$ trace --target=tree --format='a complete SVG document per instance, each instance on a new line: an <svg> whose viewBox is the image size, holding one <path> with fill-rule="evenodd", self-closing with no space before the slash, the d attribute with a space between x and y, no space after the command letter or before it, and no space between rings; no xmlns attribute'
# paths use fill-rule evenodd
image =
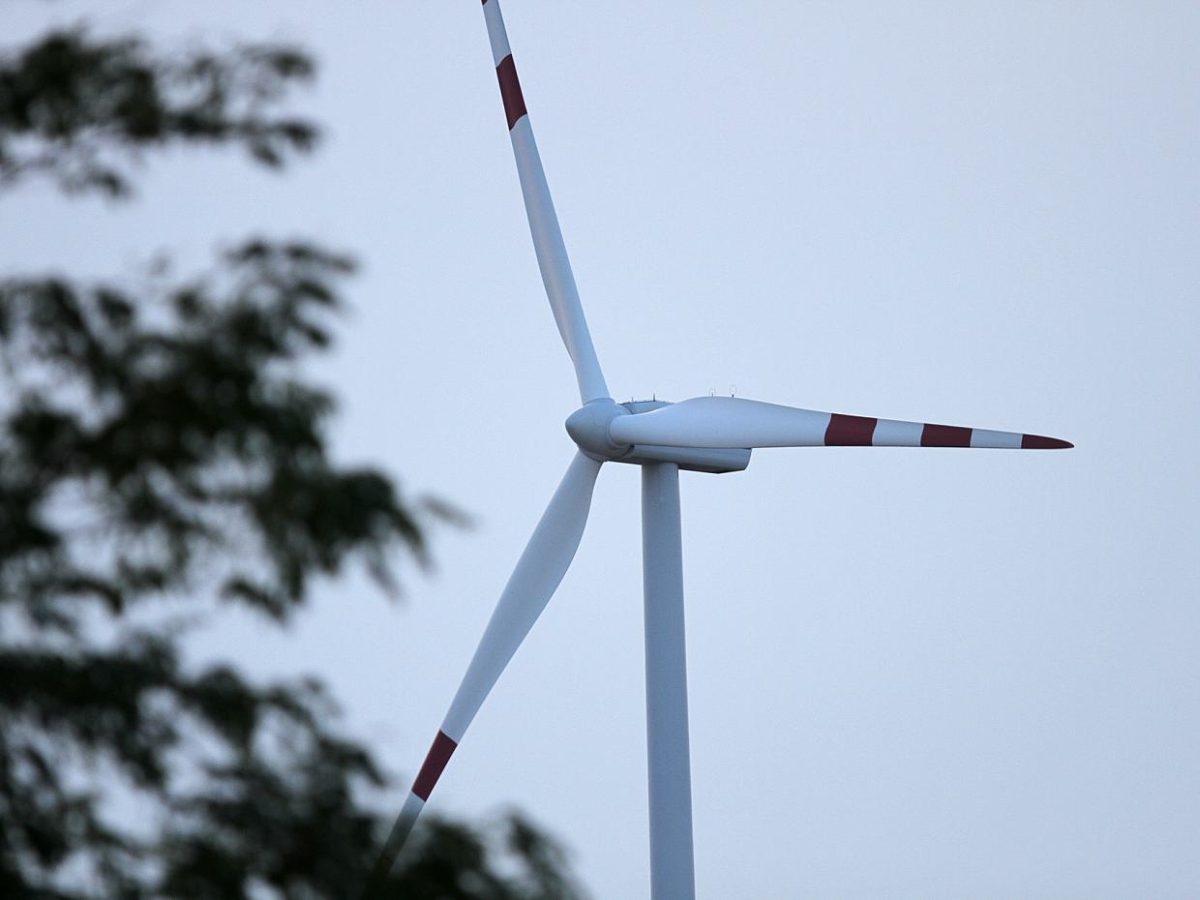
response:
<svg viewBox="0 0 1200 900"><path fill-rule="evenodd" d="M396 586L391 560L424 561L427 526L447 512L439 503L406 499L382 471L337 465L327 450L334 397L305 379L300 363L328 346L352 260L315 244L254 238L223 252L208 273L184 279L159 266L140 287L85 283L57 273L0 280L0 660L0 897L353 897L390 823L370 803L387 781L368 750L334 729L336 704L316 679L256 685L229 664L196 668L183 653L188 617L227 604L250 608L280 625L296 615L312 592L312 579L360 561L385 590ZM313 60L293 46L247 45L216 52L162 55L137 38L101 39L77 30L53 33L0 59L0 184L47 176L69 194L130 198L137 161L156 149L180 144L243 148L254 162L277 169L316 146L315 125L281 111L292 87L314 77ZM388 889L403 897L547 899L579 895L556 845L517 815L483 827L433 819ZM136 824L111 813L113 798L136 801L146 812Z"/></svg>

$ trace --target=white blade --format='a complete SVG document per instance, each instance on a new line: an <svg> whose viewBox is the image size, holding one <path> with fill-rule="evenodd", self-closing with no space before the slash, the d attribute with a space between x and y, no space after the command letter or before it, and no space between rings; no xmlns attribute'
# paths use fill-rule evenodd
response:
<svg viewBox="0 0 1200 900"><path fill-rule="evenodd" d="M513 654L543 610L564 576L580 544L588 515L594 486L601 464L577 452L544 513L503 592L442 726L442 733L458 742Z"/></svg>
<svg viewBox="0 0 1200 900"><path fill-rule="evenodd" d="M746 448L824 446L884 446L1002 448L1011 449L1054 449L1072 447L1068 442L1036 435L856 416L808 410L730 397L699 397L643 413L614 418L609 429L612 440L621 445L641 444L698 448Z"/></svg>
<svg viewBox="0 0 1200 900"><path fill-rule="evenodd" d="M609 394L590 335L520 87L508 42L498 0L484 0L483 8L531 233L541 274L559 332L573 361L582 402L606 398Z"/></svg>
<svg viewBox="0 0 1200 900"><path fill-rule="evenodd" d="M507 583L446 716L377 863L366 896L379 889L446 764L478 710L565 575L581 541L600 463L577 453L559 485Z"/></svg>

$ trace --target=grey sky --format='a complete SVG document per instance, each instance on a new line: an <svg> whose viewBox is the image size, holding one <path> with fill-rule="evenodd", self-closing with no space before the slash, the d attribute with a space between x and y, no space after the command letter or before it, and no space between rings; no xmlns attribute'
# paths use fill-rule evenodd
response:
<svg viewBox="0 0 1200 900"><path fill-rule="evenodd" d="M683 477L697 873L700 897L1186 897L1200 892L1200 564L1197 560L1200 229L1200 9L1193 4L553 3L505 0L509 35L601 361L617 399L724 393L820 409L1052 434L1077 443L1067 454L839 449L756 452L745 474ZM0 208L0 265L116 273L160 247L199 261L214 242L253 232L312 235L356 252L364 264L335 360L319 367L344 400L337 441L345 458L383 463L413 489L448 497L478 516L478 529L436 539L437 576L409 579L405 605L386 605L359 578L331 584L306 620L285 637L247 619L208 632L196 652L233 654L263 673L314 669L332 681L350 716L395 771L412 773L423 757L499 591L573 451L561 423L575 405L574 379L541 292L478 3L113 2L5 3L6 42L85 14L102 30L143 27L175 40L278 36L307 43L323 64L319 87L301 106L329 126L323 152L280 179L201 153L150 162L135 204L62 203L44 186L8 194ZM602 473L585 542L560 592L473 725L432 799L434 808L473 816L515 803L563 838L599 899L648 894L637 471L611 465Z"/></svg>

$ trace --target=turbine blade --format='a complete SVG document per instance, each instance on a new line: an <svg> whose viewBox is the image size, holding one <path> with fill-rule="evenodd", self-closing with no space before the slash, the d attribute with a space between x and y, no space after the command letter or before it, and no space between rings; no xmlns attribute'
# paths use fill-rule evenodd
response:
<svg viewBox="0 0 1200 900"><path fill-rule="evenodd" d="M505 587L446 716L422 766L373 871L364 897L369 897L383 885L418 816L449 759L493 686L559 585L580 544L589 511L595 480L601 464L581 454L576 455L547 507Z"/></svg>
<svg viewBox="0 0 1200 900"><path fill-rule="evenodd" d="M532 238L540 271L559 332L573 361L582 403L609 397L608 389L590 336L557 217L530 123L507 37L498 0L483 0L483 9Z"/></svg>
<svg viewBox="0 0 1200 900"><path fill-rule="evenodd" d="M731 397L698 397L643 413L615 418L611 424L611 439L620 444L640 444L700 448L752 448L818 446L883 446L1042 449L1071 448L1071 442L1036 435L866 417L801 409Z"/></svg>

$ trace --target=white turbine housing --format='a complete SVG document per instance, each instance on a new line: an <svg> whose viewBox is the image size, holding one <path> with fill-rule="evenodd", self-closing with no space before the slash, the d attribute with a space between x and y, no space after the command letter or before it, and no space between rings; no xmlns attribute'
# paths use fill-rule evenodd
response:
<svg viewBox="0 0 1200 900"><path fill-rule="evenodd" d="M568 434L586 456L597 461L611 461L637 465L665 462L673 463L683 470L717 474L744 470L749 464L752 451L747 448L704 448L645 443L629 444L613 437L613 422L626 416L641 414L673 405L663 401L633 401L618 405L608 398L589 402L568 417L565 424Z"/></svg>

